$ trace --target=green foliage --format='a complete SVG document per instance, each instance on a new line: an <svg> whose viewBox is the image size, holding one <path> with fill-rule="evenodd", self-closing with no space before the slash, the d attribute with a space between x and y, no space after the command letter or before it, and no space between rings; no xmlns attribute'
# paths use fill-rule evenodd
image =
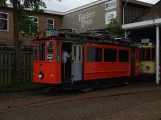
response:
<svg viewBox="0 0 161 120"><path fill-rule="evenodd" d="M123 32L121 24L118 23L116 19L112 19L108 25L107 27L108 29L114 37L123 37Z"/></svg>

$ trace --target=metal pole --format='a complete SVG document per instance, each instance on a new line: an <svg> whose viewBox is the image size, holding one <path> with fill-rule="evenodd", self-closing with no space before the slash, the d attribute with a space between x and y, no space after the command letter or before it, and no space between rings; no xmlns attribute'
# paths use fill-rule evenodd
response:
<svg viewBox="0 0 161 120"><path fill-rule="evenodd" d="M126 0L126 2L123 8L123 24L125 24L125 8L128 2L128 0Z"/></svg>
<svg viewBox="0 0 161 120"><path fill-rule="evenodd" d="M127 38L127 31L125 29L125 38Z"/></svg>
<svg viewBox="0 0 161 120"><path fill-rule="evenodd" d="M123 26L124 24L124 7L123 9Z"/></svg>
<svg viewBox="0 0 161 120"><path fill-rule="evenodd" d="M159 26L156 26L156 84L159 84L159 65L160 57L159 53L160 49L159 46L160 48L159 37L160 37L159 34Z"/></svg>

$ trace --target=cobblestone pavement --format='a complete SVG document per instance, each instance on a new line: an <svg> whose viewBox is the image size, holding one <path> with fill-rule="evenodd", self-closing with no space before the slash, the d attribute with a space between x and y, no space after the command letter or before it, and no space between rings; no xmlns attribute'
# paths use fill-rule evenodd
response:
<svg viewBox="0 0 161 120"><path fill-rule="evenodd" d="M32 92L32 96L24 97L15 99L11 99L7 100L7 99L4 101L0 101L0 112L8 110L8 108L28 107L33 107L56 103L60 103L63 102L79 100L93 98L105 97L121 95L126 94L132 94L140 92L155 91L161 90L161 87L154 84L141 84L137 85L132 85L124 87L110 88L102 90L95 91L84 93L75 94L71 94L72 91L67 91L71 93L65 94L61 94L57 95L53 94L48 94L48 93L43 91L38 94L33 95L33 93ZM14 96L13 94L12 96Z"/></svg>
<svg viewBox="0 0 161 120"><path fill-rule="evenodd" d="M0 113L0 120L159 120L160 117L161 119L161 91L153 91L151 92L139 93L135 94L131 94L115 96L111 96L105 97L101 96L97 98L92 98L80 100L71 101L59 103L52 103L45 105L38 106L32 107L23 107L13 108L7 111L1 112Z"/></svg>

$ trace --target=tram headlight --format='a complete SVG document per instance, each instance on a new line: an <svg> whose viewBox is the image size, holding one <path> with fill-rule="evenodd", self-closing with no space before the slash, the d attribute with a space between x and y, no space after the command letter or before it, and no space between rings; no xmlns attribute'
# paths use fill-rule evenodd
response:
<svg viewBox="0 0 161 120"><path fill-rule="evenodd" d="M146 66L146 70L150 70L150 67L148 66Z"/></svg>
<svg viewBox="0 0 161 120"><path fill-rule="evenodd" d="M38 76L40 78L38 79L43 79L44 77L44 73L42 72L40 72Z"/></svg>

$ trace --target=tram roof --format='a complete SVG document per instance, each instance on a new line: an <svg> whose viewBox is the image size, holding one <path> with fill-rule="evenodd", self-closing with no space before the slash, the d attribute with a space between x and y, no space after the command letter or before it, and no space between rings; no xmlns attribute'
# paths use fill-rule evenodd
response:
<svg viewBox="0 0 161 120"><path fill-rule="evenodd" d="M127 38L116 38L113 36L107 31L105 31L105 29L92 30L84 33L78 33L74 32L74 33L70 31L71 32L67 31L69 32L65 32L64 31L66 29L61 29L56 35L48 37L41 38L37 39L34 39L34 41L37 40L35 41L44 40L62 40L63 42L78 43L83 43L81 44L87 43L104 44L114 45L121 46L129 47L133 47L135 46L133 42L132 43L131 39ZM61 31L62 30L63 30L63 33L62 31Z"/></svg>

